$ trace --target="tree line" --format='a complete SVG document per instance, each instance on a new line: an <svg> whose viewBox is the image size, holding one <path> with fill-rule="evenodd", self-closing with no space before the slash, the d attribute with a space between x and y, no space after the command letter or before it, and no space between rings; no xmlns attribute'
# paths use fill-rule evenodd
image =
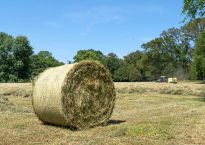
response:
<svg viewBox="0 0 205 145"><path fill-rule="evenodd" d="M78 51L76 55L73 58L73 62L79 62L83 60L93 60L101 62L106 67L110 70L114 81L118 81L122 82L129 81L150 81L157 80L162 75L169 77L176 77L182 80L203 80L205 76L205 18L199 18L190 22L189 22L180 28L171 28L162 32L159 37L141 45L142 51L138 50L130 53L122 58L120 58L114 53L109 53L108 55L104 55L101 51L92 49L82 50ZM0 82L20 82L29 81L47 68L59 66L65 64L55 59L49 51L41 51L37 54L34 54L33 49L28 40L27 37L23 36L12 37L11 35L1 32L0 35Z"/></svg>
<svg viewBox="0 0 205 145"><path fill-rule="evenodd" d="M14 37L6 33L2 32L0 32L0 82L25 82L29 81L34 77L44 70L49 67L53 67L58 66L63 64L65 63L60 62L54 58L50 52L46 51L41 51L37 54L34 54L33 49L33 48L30 44L28 39L24 36L20 36Z"/></svg>
<svg viewBox="0 0 205 145"><path fill-rule="evenodd" d="M102 63L109 69L112 75L114 81L151 81L156 80L162 75L169 77L176 77L181 80L203 80L205 77L205 31L205 18L198 18L189 22L180 28L171 28L162 32L159 37L141 45L142 50L140 51L131 52L122 59L113 53L109 53L108 55L104 55L102 52L91 49L87 50L79 50L74 58L74 62L78 62L82 60L89 59L100 61Z"/></svg>

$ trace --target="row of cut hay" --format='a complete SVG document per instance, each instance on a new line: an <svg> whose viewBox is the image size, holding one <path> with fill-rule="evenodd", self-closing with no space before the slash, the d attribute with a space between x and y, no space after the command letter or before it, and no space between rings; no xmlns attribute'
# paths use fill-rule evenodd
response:
<svg viewBox="0 0 205 145"><path fill-rule="evenodd" d="M17 96L28 97L32 95L32 87L31 83L0 83L0 95L5 96Z"/></svg>
<svg viewBox="0 0 205 145"><path fill-rule="evenodd" d="M10 101L8 97L2 96L0 94L0 113L7 113L5 114L12 113L30 113L30 111L26 108L21 107L17 106L12 102Z"/></svg>
<svg viewBox="0 0 205 145"><path fill-rule="evenodd" d="M160 83L152 82L118 82L120 83L115 83L116 92L119 93L126 93L131 94L138 93L142 94L143 93L156 93L163 94L180 95L188 95L204 97L205 95L205 85L203 84L191 82L180 82L177 84Z"/></svg>

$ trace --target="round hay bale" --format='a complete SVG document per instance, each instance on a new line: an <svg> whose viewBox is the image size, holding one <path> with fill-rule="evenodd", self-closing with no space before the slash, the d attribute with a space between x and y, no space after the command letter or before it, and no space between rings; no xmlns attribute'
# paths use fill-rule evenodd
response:
<svg viewBox="0 0 205 145"><path fill-rule="evenodd" d="M96 126L103 124L108 121L112 113L114 107L116 95L114 85L110 74L107 69L100 64L96 62L92 61L85 61L78 63L74 64L70 64L58 67L48 69L39 75L37 79L33 88L33 97L32 102L35 113L40 120L46 123L51 124L63 126L72 127L79 129L84 129Z"/></svg>

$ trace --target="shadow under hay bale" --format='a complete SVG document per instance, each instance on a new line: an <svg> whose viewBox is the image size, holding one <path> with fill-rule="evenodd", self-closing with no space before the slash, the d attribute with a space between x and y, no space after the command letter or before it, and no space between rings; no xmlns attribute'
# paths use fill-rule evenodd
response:
<svg viewBox="0 0 205 145"><path fill-rule="evenodd" d="M107 126L111 125L115 125L119 124L124 123L127 121L125 120L110 120L107 122Z"/></svg>
<svg viewBox="0 0 205 145"><path fill-rule="evenodd" d="M64 129L68 129L74 132L80 130L74 126L68 126L60 125L56 125L49 123L43 122L40 124L47 126L52 126L56 128Z"/></svg>
<svg viewBox="0 0 205 145"><path fill-rule="evenodd" d="M42 125L50 126L54 126L58 128L67 129L68 129L75 132L76 131L80 130L74 126L70 125L72 126L66 126L58 125L54 125L50 123L42 122ZM113 125L118 125L126 122L126 120L109 120L103 124L100 125L103 127Z"/></svg>
<svg viewBox="0 0 205 145"><path fill-rule="evenodd" d="M34 85L33 90L33 105L34 111L40 120L44 122L44 123L76 128L77 129L84 129L101 125L106 122L110 117L113 111L116 95L114 85L110 74L108 70L100 64L96 62L90 61L86 61L78 63L66 65L54 68L49 69L40 74Z"/></svg>

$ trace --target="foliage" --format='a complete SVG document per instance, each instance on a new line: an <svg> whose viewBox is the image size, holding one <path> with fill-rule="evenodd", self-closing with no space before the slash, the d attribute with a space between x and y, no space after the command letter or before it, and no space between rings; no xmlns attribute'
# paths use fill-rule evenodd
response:
<svg viewBox="0 0 205 145"><path fill-rule="evenodd" d="M113 75L113 80L117 82L126 82L130 81L129 78L128 74L129 74L126 64L123 62L123 64L117 69Z"/></svg>
<svg viewBox="0 0 205 145"><path fill-rule="evenodd" d="M147 43L143 44L142 47L145 51L146 55L148 55L148 63L152 68L151 76L152 76L151 80L155 80L158 78L162 75L171 76L169 77L176 76L181 79L188 79L189 75L189 71L191 64L192 56L192 52L193 50L190 44L191 41L184 31L182 29L172 28L162 32L159 38L156 38Z"/></svg>
<svg viewBox="0 0 205 145"><path fill-rule="evenodd" d="M113 81L150 81L157 80L160 76L164 75L168 77L176 77L179 79L204 79L203 64L203 49L200 48L201 44L197 44L195 48L194 59L194 64L193 61L193 54L195 42L202 43L202 40L198 41L198 37L205 29L205 18L198 18L200 19L193 20L189 22L179 29L180 28L171 28L161 33L159 37L141 45L143 50L132 52L127 55L122 59L118 57L115 53L110 53L106 55L99 51L93 49L83 50L79 50L73 59L75 63L84 60L93 60L98 61L108 68L112 75ZM5 33L0 33L0 82L15 82L28 80L48 68L63 65L64 63L60 62L54 58L50 52L46 51L42 51L37 54L32 55L33 51L26 37L22 36L19 36L15 38ZM70 60L68 63L72 63Z"/></svg>
<svg viewBox="0 0 205 145"><path fill-rule="evenodd" d="M135 81L145 81L149 80L150 76L150 70L151 70L150 66L147 65L147 56L144 52L138 51L130 53L126 56L124 56L123 62L120 63L120 65L113 74L113 77L114 81L119 81L117 82L124 81L122 82L130 81L134 82Z"/></svg>
<svg viewBox="0 0 205 145"><path fill-rule="evenodd" d="M190 39L195 44L196 41L200 34L201 33L204 31L205 31L205 18L198 18L196 19L191 21L186 24L182 27L182 29Z"/></svg>
<svg viewBox="0 0 205 145"><path fill-rule="evenodd" d="M17 77L23 80L28 80L30 78L31 70L31 57L30 57L33 53L33 49L30 45L28 39L24 36L19 36L14 39L14 44L13 49L14 47L13 53L15 60L15 64L14 62L15 69L17 72Z"/></svg>
<svg viewBox="0 0 205 145"><path fill-rule="evenodd" d="M146 63L145 59L146 55L143 52L139 51L135 51L137 52L133 52L124 57L125 64L129 67L127 68L129 73L128 74L129 77L128 77L130 81L143 81L147 80L146 71L147 71L147 67L145 63Z"/></svg>
<svg viewBox="0 0 205 145"><path fill-rule="evenodd" d="M53 57L51 52L45 51L40 51L38 54L34 55L32 55L32 66L31 64L32 71L32 75L33 77L44 71L46 69L50 67L54 67L59 66L65 64L62 62L60 62Z"/></svg>
<svg viewBox="0 0 205 145"><path fill-rule="evenodd" d="M148 65L152 66L152 76L151 80L155 80L159 78L160 76L164 74L165 62L169 62L168 61L167 53L166 53L164 48L166 47L163 47L163 39L161 38L157 38L155 39L154 39L149 42L142 45L142 48L144 48L145 52L148 57Z"/></svg>
<svg viewBox="0 0 205 145"><path fill-rule="evenodd" d="M201 33L201 34L196 44L194 54L194 58L193 58L194 60L192 70L193 68L192 72L194 72L196 76L196 78L200 80L204 80L205 78L205 32Z"/></svg>
<svg viewBox="0 0 205 145"><path fill-rule="evenodd" d="M89 50L79 50L76 55L75 55L73 59L74 59L74 62L79 62L83 60L93 60L101 62L103 64L105 64L105 57L101 51L97 51L92 49L87 49Z"/></svg>
<svg viewBox="0 0 205 145"><path fill-rule="evenodd" d="M201 17L205 16L205 1L203 0L184 0L184 4L183 8L182 13L187 15L188 18L195 19L197 17Z"/></svg>
<svg viewBox="0 0 205 145"><path fill-rule="evenodd" d="M107 68L108 68L112 75L114 80L117 81L119 80L117 78L116 80L115 74L119 67L120 68L123 64L123 60L119 58L118 57L115 53L109 53L105 58L105 63Z"/></svg>
<svg viewBox="0 0 205 145"><path fill-rule="evenodd" d="M23 82L28 81L30 80L32 76L36 76L37 75L44 70L49 67L53 67L58 66L63 64L55 59L50 52L46 51L42 51L40 52L36 55L32 55L33 53L33 49L30 44L28 39L24 36L18 36L15 38L8 34L1 32L0 33L0 82Z"/></svg>
<svg viewBox="0 0 205 145"><path fill-rule="evenodd" d="M31 56L33 52L33 48L31 47L27 38L23 36L19 36L15 38L5 33L1 32L0 35L0 82L17 82L27 80L30 78L30 69L31 61L30 56Z"/></svg>
<svg viewBox="0 0 205 145"><path fill-rule="evenodd" d="M118 58L117 54L111 53L105 56L102 52L91 49L87 50L79 50L74 58L75 63L87 59L92 60L96 60L102 62L110 71L112 75L114 81L150 81L157 80L160 76L165 75L168 77L176 77L179 79L190 79L191 74L191 70L193 50L193 42L196 40L193 37L197 37L199 30L198 28L204 24L200 23L202 25L198 26L199 23L194 22L193 21L193 25L196 30L191 30L191 23L185 26L180 29L176 28L171 28L161 33L160 37L154 39L142 45L143 51L138 51L132 52L127 55L122 59ZM196 31L196 35L192 37L191 35L190 36L191 31Z"/></svg>

